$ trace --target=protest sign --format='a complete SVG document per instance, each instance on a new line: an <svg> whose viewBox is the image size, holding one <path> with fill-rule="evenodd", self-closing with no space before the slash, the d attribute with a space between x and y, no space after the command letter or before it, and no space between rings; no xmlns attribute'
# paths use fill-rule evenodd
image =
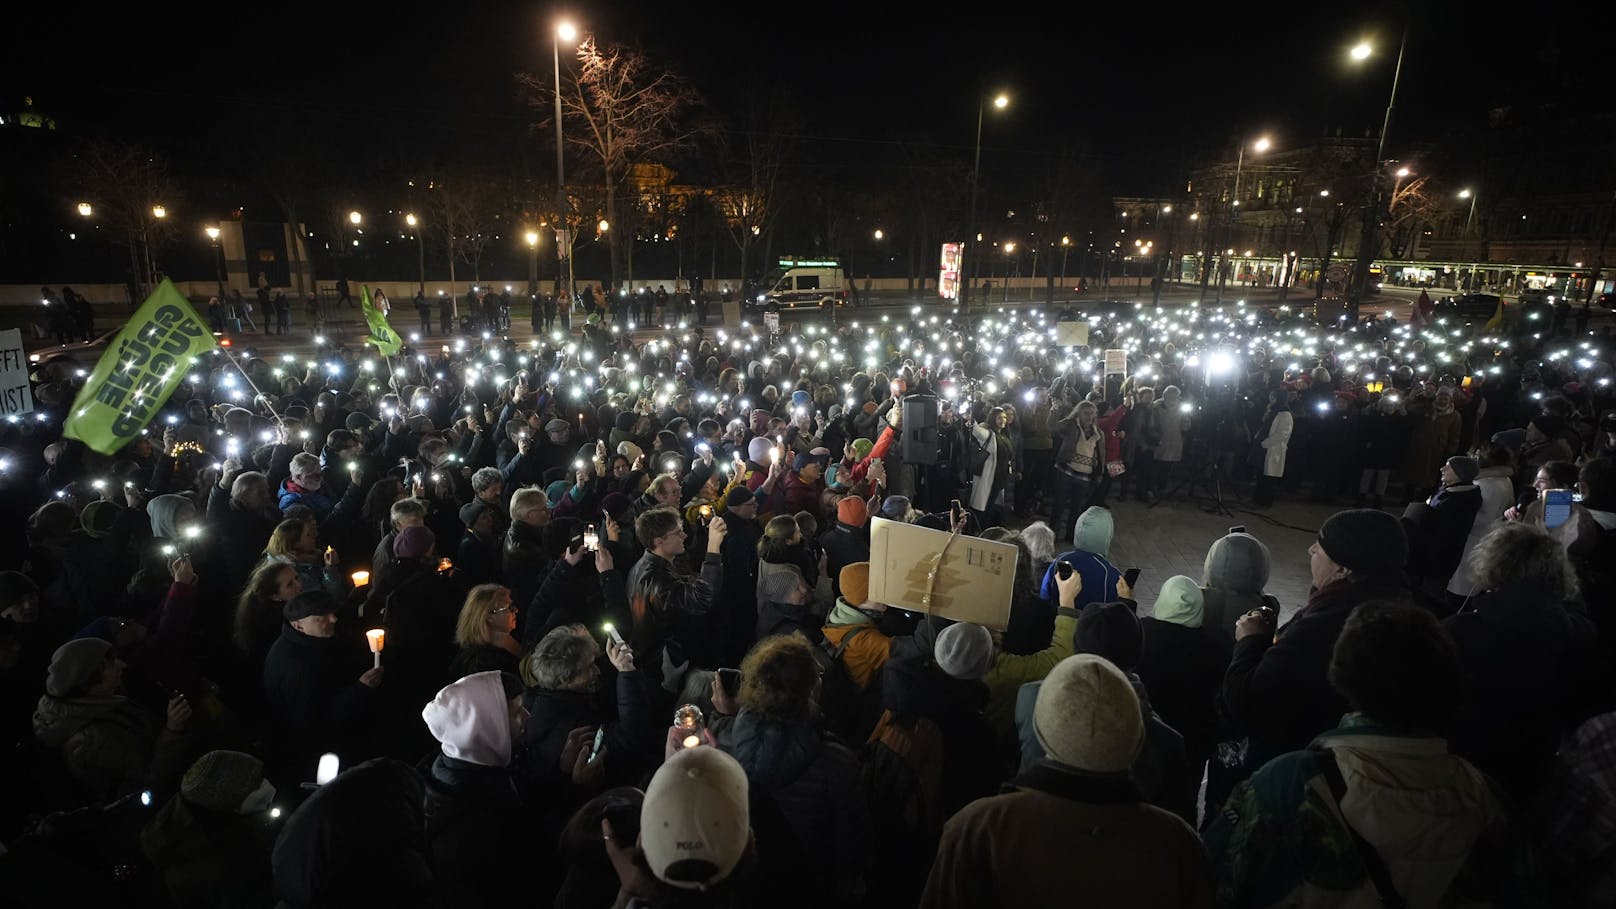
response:
<svg viewBox="0 0 1616 909"><path fill-rule="evenodd" d="M112 455L137 438L186 375L195 358L215 348L216 342L206 323L168 278L164 280L113 340L75 400L64 426L64 435L82 441L92 450Z"/></svg>
<svg viewBox="0 0 1616 909"><path fill-rule="evenodd" d="M1104 375L1116 374L1127 375L1127 351L1123 349L1106 349L1104 353Z"/></svg>
<svg viewBox="0 0 1616 909"><path fill-rule="evenodd" d="M1085 320L1063 320L1055 323L1055 342L1057 346L1066 347L1080 347L1088 345L1090 323Z"/></svg>
<svg viewBox="0 0 1616 909"><path fill-rule="evenodd" d="M941 564L930 596L930 614L951 620L970 622L1001 630L1008 626L1018 555L1016 545L961 535L950 542L950 533L880 518L872 518L870 599L910 611L926 612L928 575L941 554Z"/></svg>
<svg viewBox="0 0 1616 909"><path fill-rule="evenodd" d="M14 416L31 413L33 408L29 378L28 364L19 328L0 331L0 416Z"/></svg>

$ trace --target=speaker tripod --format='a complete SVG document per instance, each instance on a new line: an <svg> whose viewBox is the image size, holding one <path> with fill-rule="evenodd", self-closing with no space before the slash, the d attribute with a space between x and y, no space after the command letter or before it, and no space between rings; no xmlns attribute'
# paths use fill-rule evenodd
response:
<svg viewBox="0 0 1616 909"><path fill-rule="evenodd" d="M1212 488L1211 503L1201 507L1207 513L1234 517L1233 513L1225 503L1222 486L1221 458L1215 456L1208 459L1206 463L1192 471L1172 489L1149 504L1146 509L1153 509L1164 501L1177 496L1188 487L1188 496L1193 499L1195 495L1194 486L1198 479L1209 480Z"/></svg>

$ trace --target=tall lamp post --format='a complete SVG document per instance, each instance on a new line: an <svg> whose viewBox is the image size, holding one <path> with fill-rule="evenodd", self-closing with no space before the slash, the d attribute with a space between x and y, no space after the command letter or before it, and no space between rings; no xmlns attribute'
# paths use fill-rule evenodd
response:
<svg viewBox="0 0 1616 909"><path fill-rule="evenodd" d="M525 240L530 250L530 263L528 286L528 295L532 298L536 298L538 281L538 257L537 248L539 240L539 233L535 230L528 230L525 234Z"/></svg>
<svg viewBox="0 0 1616 909"><path fill-rule="evenodd" d="M556 26L553 37L554 113L556 128L556 197L555 201L557 225L556 229L558 265L557 278L557 297L563 306L571 307L572 265L570 258L570 241L567 214L567 197L565 184L563 150L564 146L560 76L559 69L559 47L563 42L570 44L577 38L577 30L570 22L562 21Z"/></svg>
<svg viewBox="0 0 1616 909"><path fill-rule="evenodd" d="M975 248L979 240L976 226L982 129L987 99L979 96L979 107L971 181L971 197L966 254L966 279L963 286L961 302L969 306L971 283L975 277ZM1001 110L1007 107L1009 100L1007 95L1000 93L992 99L993 108Z"/></svg>
<svg viewBox="0 0 1616 909"><path fill-rule="evenodd" d="M1386 141L1392 121L1410 25L1406 22L1394 70L1394 77L1381 129L1368 187L1357 259L1352 281L1349 287L1349 306L1352 317L1356 321L1363 296L1367 289L1368 276L1376 245L1376 235L1381 207L1379 203L1380 170L1385 154ZM1357 62L1367 60L1372 54L1374 48L1366 41L1355 45L1350 52L1351 59Z"/></svg>
<svg viewBox="0 0 1616 909"><path fill-rule="evenodd" d="M405 218L406 223L415 235L418 247L418 292L424 296L424 243L420 229L420 221L414 213L406 213Z"/></svg>
<svg viewBox="0 0 1616 909"><path fill-rule="evenodd" d="M1231 202L1229 209L1229 239L1233 240L1234 224L1237 219L1240 202L1239 192L1243 169L1243 157L1246 146L1242 142L1237 157L1237 165ZM1219 261L1216 303L1221 304L1225 281L1225 271L1227 260ZM1266 152L1271 146L1271 140L1264 135L1251 144L1255 153Z"/></svg>
<svg viewBox="0 0 1616 909"><path fill-rule="evenodd" d="M221 232L219 226L209 226L204 230L211 242L213 248L218 282L218 294L221 301L225 298L225 282L222 258L222 253L219 241Z"/></svg>
<svg viewBox="0 0 1616 909"><path fill-rule="evenodd" d="M1458 199L1470 199L1469 209L1465 226L1465 233L1467 236L1471 233L1473 226L1476 208L1477 193L1468 188L1461 190L1458 194Z"/></svg>

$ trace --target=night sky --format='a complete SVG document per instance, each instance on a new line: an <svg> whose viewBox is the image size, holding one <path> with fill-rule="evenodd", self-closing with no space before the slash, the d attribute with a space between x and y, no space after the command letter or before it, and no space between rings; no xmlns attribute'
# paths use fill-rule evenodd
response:
<svg viewBox="0 0 1616 909"><path fill-rule="evenodd" d="M1026 6L985 7L980 19L917 5L900 19L884 4L614 4L565 7L572 20L605 40L635 43L690 77L719 115L738 115L750 96L783 98L824 151L901 140L970 154L977 90L1009 90L1014 108L989 122L984 138L989 166L1015 168L1018 155L1041 153L1070 140L1103 160L1120 193L1145 192L1182 161L1216 154L1245 134L1303 138L1339 128L1350 136L1379 128L1403 16L1402 5L1200 5L1187 9L1057 4L1036 12ZM356 3L231 5L236 17L221 17L218 3L158 21L152 7L125 6L87 22L70 4L59 7L76 18L34 30L61 38L13 42L20 77L11 84L75 131L150 135L185 163L219 166L219 149L250 140L252 128L288 116L308 130L308 141L444 143L518 142L531 117L517 98L511 72L550 65L548 25L560 8L534 4L401 2L372 14ZM1431 4L1416 13L1392 146L1478 123L1488 108L1527 98L1570 105L1610 84L1604 53L1590 39L1601 23L1532 21L1547 5L1520 9L1509 22ZM1344 50L1362 36L1374 37L1381 54L1362 67L1348 66ZM195 143L198 133L228 129L224 144Z"/></svg>

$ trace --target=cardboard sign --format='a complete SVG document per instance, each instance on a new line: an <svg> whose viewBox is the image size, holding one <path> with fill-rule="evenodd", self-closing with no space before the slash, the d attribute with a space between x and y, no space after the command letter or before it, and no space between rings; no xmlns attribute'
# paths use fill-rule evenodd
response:
<svg viewBox="0 0 1616 909"><path fill-rule="evenodd" d="M1126 349L1106 349L1104 353L1104 375L1116 374L1127 375L1127 368Z"/></svg>
<svg viewBox="0 0 1616 909"><path fill-rule="evenodd" d="M33 409L29 379L28 363L19 329L0 330L0 416L13 416L31 413Z"/></svg>
<svg viewBox="0 0 1616 909"><path fill-rule="evenodd" d="M766 312L763 316L764 323L768 334L779 334L780 330L780 317L778 312Z"/></svg>
<svg viewBox="0 0 1616 909"><path fill-rule="evenodd" d="M1076 347L1087 346L1089 342L1089 332L1090 322L1085 321L1060 321L1055 324L1055 341L1057 346L1064 347Z"/></svg>
<svg viewBox="0 0 1616 909"><path fill-rule="evenodd" d="M1002 631L1008 625L1019 552L1016 545L961 535L949 543L950 533L872 517L870 599L914 612L927 612L927 578L940 553L941 563L930 599L930 614L954 621L971 622Z"/></svg>

